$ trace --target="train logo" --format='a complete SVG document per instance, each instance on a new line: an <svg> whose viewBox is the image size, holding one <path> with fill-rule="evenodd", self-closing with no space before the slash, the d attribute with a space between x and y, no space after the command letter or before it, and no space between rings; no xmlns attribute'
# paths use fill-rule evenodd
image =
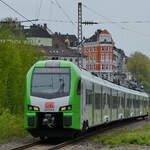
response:
<svg viewBox="0 0 150 150"><path fill-rule="evenodd" d="M46 102L45 105L45 109L48 110L54 110L55 106L54 107L54 102Z"/></svg>

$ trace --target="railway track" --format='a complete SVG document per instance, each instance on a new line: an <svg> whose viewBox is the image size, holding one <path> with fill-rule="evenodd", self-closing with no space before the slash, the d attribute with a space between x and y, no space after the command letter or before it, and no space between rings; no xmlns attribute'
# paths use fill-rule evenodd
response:
<svg viewBox="0 0 150 150"><path fill-rule="evenodd" d="M121 121L116 121L108 124L104 124L100 126L90 129L88 133L72 139L71 140L63 139L60 140L56 139L47 140L43 142L41 141L37 141L37 142L26 145L21 146L16 148L10 149L13 150L56 150L62 148L66 146L82 140L83 139L88 138L97 134L103 133L112 129L118 128L119 127L123 127L136 122L143 121L143 119L127 119L129 120ZM146 119L150 120L150 116L149 115Z"/></svg>

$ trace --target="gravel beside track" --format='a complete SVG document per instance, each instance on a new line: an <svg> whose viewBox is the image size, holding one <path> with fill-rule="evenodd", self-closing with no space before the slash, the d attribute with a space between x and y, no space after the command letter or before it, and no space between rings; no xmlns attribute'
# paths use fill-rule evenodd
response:
<svg viewBox="0 0 150 150"><path fill-rule="evenodd" d="M0 150L10 150L18 147L21 146L25 145L39 141L39 138L34 138L30 136L26 137L22 139L20 139L16 141L4 144L0 144Z"/></svg>

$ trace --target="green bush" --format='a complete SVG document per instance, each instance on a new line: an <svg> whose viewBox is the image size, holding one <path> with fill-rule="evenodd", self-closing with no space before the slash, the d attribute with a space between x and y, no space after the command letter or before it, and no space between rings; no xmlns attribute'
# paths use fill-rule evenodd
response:
<svg viewBox="0 0 150 150"><path fill-rule="evenodd" d="M27 131L25 131L24 126L24 121L23 117L22 117L19 115L12 115L9 110L10 109L6 109L0 116L0 143L3 143L18 139L18 138L22 138L28 135Z"/></svg>

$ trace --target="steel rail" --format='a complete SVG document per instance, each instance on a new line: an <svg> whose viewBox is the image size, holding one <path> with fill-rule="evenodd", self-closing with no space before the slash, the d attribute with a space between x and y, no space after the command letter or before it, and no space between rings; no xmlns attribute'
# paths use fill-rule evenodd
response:
<svg viewBox="0 0 150 150"><path fill-rule="evenodd" d="M50 147L46 149L49 150L57 150L71 144L75 143L84 139L87 138L91 137L97 134L103 133L110 130L114 129L118 127L122 127L133 123L143 121L143 119L135 118L131 118L129 119L121 120L112 122L107 124L103 124L99 126L95 127L91 129L90 128L88 133L87 131L87 133L80 136L64 142L60 142L60 143L55 145L53 144L54 145L51 144L45 146ZM37 142L25 145L15 148L11 149L12 150L23 150L34 147L35 146L42 146L42 145L41 141L37 141ZM150 116L146 116L148 117L146 117L144 118L150 120ZM46 144L48 144L47 142ZM42 148L40 149L42 150Z"/></svg>

